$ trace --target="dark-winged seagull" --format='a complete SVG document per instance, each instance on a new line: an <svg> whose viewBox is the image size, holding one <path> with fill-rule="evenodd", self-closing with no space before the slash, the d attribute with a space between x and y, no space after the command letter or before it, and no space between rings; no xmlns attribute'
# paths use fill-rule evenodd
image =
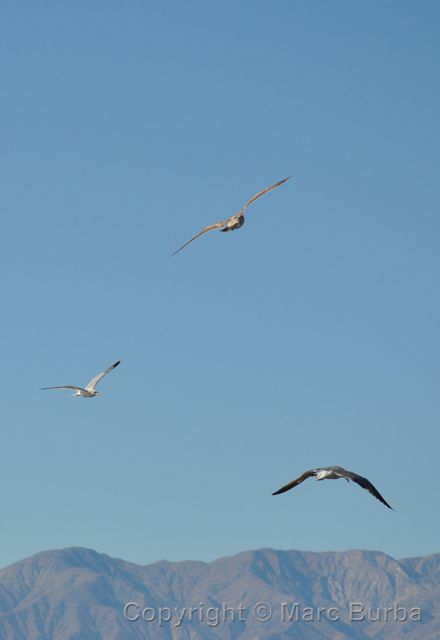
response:
<svg viewBox="0 0 440 640"><path fill-rule="evenodd" d="M94 377L90 381L85 388L81 387L70 385L42 388L42 390L73 390L76 392L72 395L85 398L91 398L102 394L94 389L103 377L115 368L120 364L120 360L119 360L105 370Z"/></svg>
<svg viewBox="0 0 440 640"><path fill-rule="evenodd" d="M265 194L285 183L291 177L288 177L262 190L253 196L237 213L226 219L213 224L209 225L203 229L188 241L176 250L172 255L175 255L196 239L208 232L212 230L218 229L225 233L242 227L245 221L244 214L246 208L256 200Z"/></svg>
<svg viewBox="0 0 440 640"><path fill-rule="evenodd" d="M337 479L344 478L348 481L351 480L357 483L358 485L367 490L377 499L390 509L393 509L385 500L369 480L353 472L347 470L339 466L332 466L328 467L316 468L305 472L301 476L285 485L271 495L277 495L288 491L301 483L308 478L314 476L318 481L328 479Z"/></svg>

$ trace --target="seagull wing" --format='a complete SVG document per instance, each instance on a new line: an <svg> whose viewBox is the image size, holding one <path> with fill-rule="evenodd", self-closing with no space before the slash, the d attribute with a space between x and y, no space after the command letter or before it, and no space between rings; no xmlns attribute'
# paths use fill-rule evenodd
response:
<svg viewBox="0 0 440 640"><path fill-rule="evenodd" d="M344 475L350 479L355 482L360 486L368 491L377 499L390 509L394 510L385 500L370 481L364 477L352 472L344 470Z"/></svg>
<svg viewBox="0 0 440 640"><path fill-rule="evenodd" d="M67 386L59 386L42 388L42 390L67 390L84 391L84 389L80 387L69 385L65 385Z"/></svg>
<svg viewBox="0 0 440 640"><path fill-rule="evenodd" d="M209 225L203 229L188 241L177 249L172 255L175 255L196 239L200 237L209 231L222 228L228 221L229 219L223 220L213 224Z"/></svg>
<svg viewBox="0 0 440 640"><path fill-rule="evenodd" d="M256 200L270 191L278 187L283 184L288 180L292 177L291 176L289 177L284 179L278 182L267 187L256 194L246 203L240 211L239 213L243 213L246 208Z"/></svg>
<svg viewBox="0 0 440 640"><path fill-rule="evenodd" d="M304 481L308 478L315 475L317 470L313 469L308 471L307 471L301 475L301 476L285 485L271 495L277 495L285 492L295 487Z"/></svg>
<svg viewBox="0 0 440 640"><path fill-rule="evenodd" d="M96 376L89 382L85 388L88 391L94 391L97 385L103 377L120 364L120 361L118 361L112 365L108 368Z"/></svg>

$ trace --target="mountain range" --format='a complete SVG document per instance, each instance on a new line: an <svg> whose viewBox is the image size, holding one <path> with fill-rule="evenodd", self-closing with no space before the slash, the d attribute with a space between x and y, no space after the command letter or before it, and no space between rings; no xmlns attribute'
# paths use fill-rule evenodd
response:
<svg viewBox="0 0 440 640"><path fill-rule="evenodd" d="M237 640L293 640L383 640L440 640L440 554L397 561L384 553L373 551L320 552L282 551L267 549L244 552L208 563L196 561L171 562L161 561L145 566L136 565L89 549L75 547L39 553L0 570L0 640Z"/></svg>

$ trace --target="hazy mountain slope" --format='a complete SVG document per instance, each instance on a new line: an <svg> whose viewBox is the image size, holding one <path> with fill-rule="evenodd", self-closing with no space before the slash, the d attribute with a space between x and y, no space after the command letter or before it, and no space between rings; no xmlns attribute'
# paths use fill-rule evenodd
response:
<svg viewBox="0 0 440 640"><path fill-rule="evenodd" d="M0 640L123 640L150 639L195 640L202 639L249 640L294 638L298 640L339 639L377 639L440 640L440 555L397 561L380 552L360 551L317 553L308 552L263 550L247 552L212 562L159 562L146 566L139 566L86 549L71 548L40 553L0 571ZM132 618L147 606L146 617L157 616L155 621L129 621L124 615L124 605L134 603L126 612ZM160 625L157 620L162 606L162 617L171 617ZM268 610L271 620L259 620ZM190 621L188 607L194 607Z"/></svg>

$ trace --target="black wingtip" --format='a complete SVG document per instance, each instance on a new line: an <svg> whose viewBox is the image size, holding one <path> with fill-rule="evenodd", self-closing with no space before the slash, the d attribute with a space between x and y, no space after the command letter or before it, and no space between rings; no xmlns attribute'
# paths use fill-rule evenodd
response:
<svg viewBox="0 0 440 640"><path fill-rule="evenodd" d="M385 499L378 493L378 495L372 494L377 499L385 506L391 510L395 511L393 507L392 508Z"/></svg>
<svg viewBox="0 0 440 640"><path fill-rule="evenodd" d="M113 368L117 367L120 363L121 361L122 360L118 360L115 364L114 362Z"/></svg>
<svg viewBox="0 0 440 640"><path fill-rule="evenodd" d="M391 506L377 491L377 495L373 494L378 500L388 508L391 510L395 511L393 507L391 507Z"/></svg>
<svg viewBox="0 0 440 640"><path fill-rule="evenodd" d="M194 237L193 239L187 242L182 245L179 246L171 255L172 258L174 256L183 250L187 245L191 243L191 241L195 239Z"/></svg>

